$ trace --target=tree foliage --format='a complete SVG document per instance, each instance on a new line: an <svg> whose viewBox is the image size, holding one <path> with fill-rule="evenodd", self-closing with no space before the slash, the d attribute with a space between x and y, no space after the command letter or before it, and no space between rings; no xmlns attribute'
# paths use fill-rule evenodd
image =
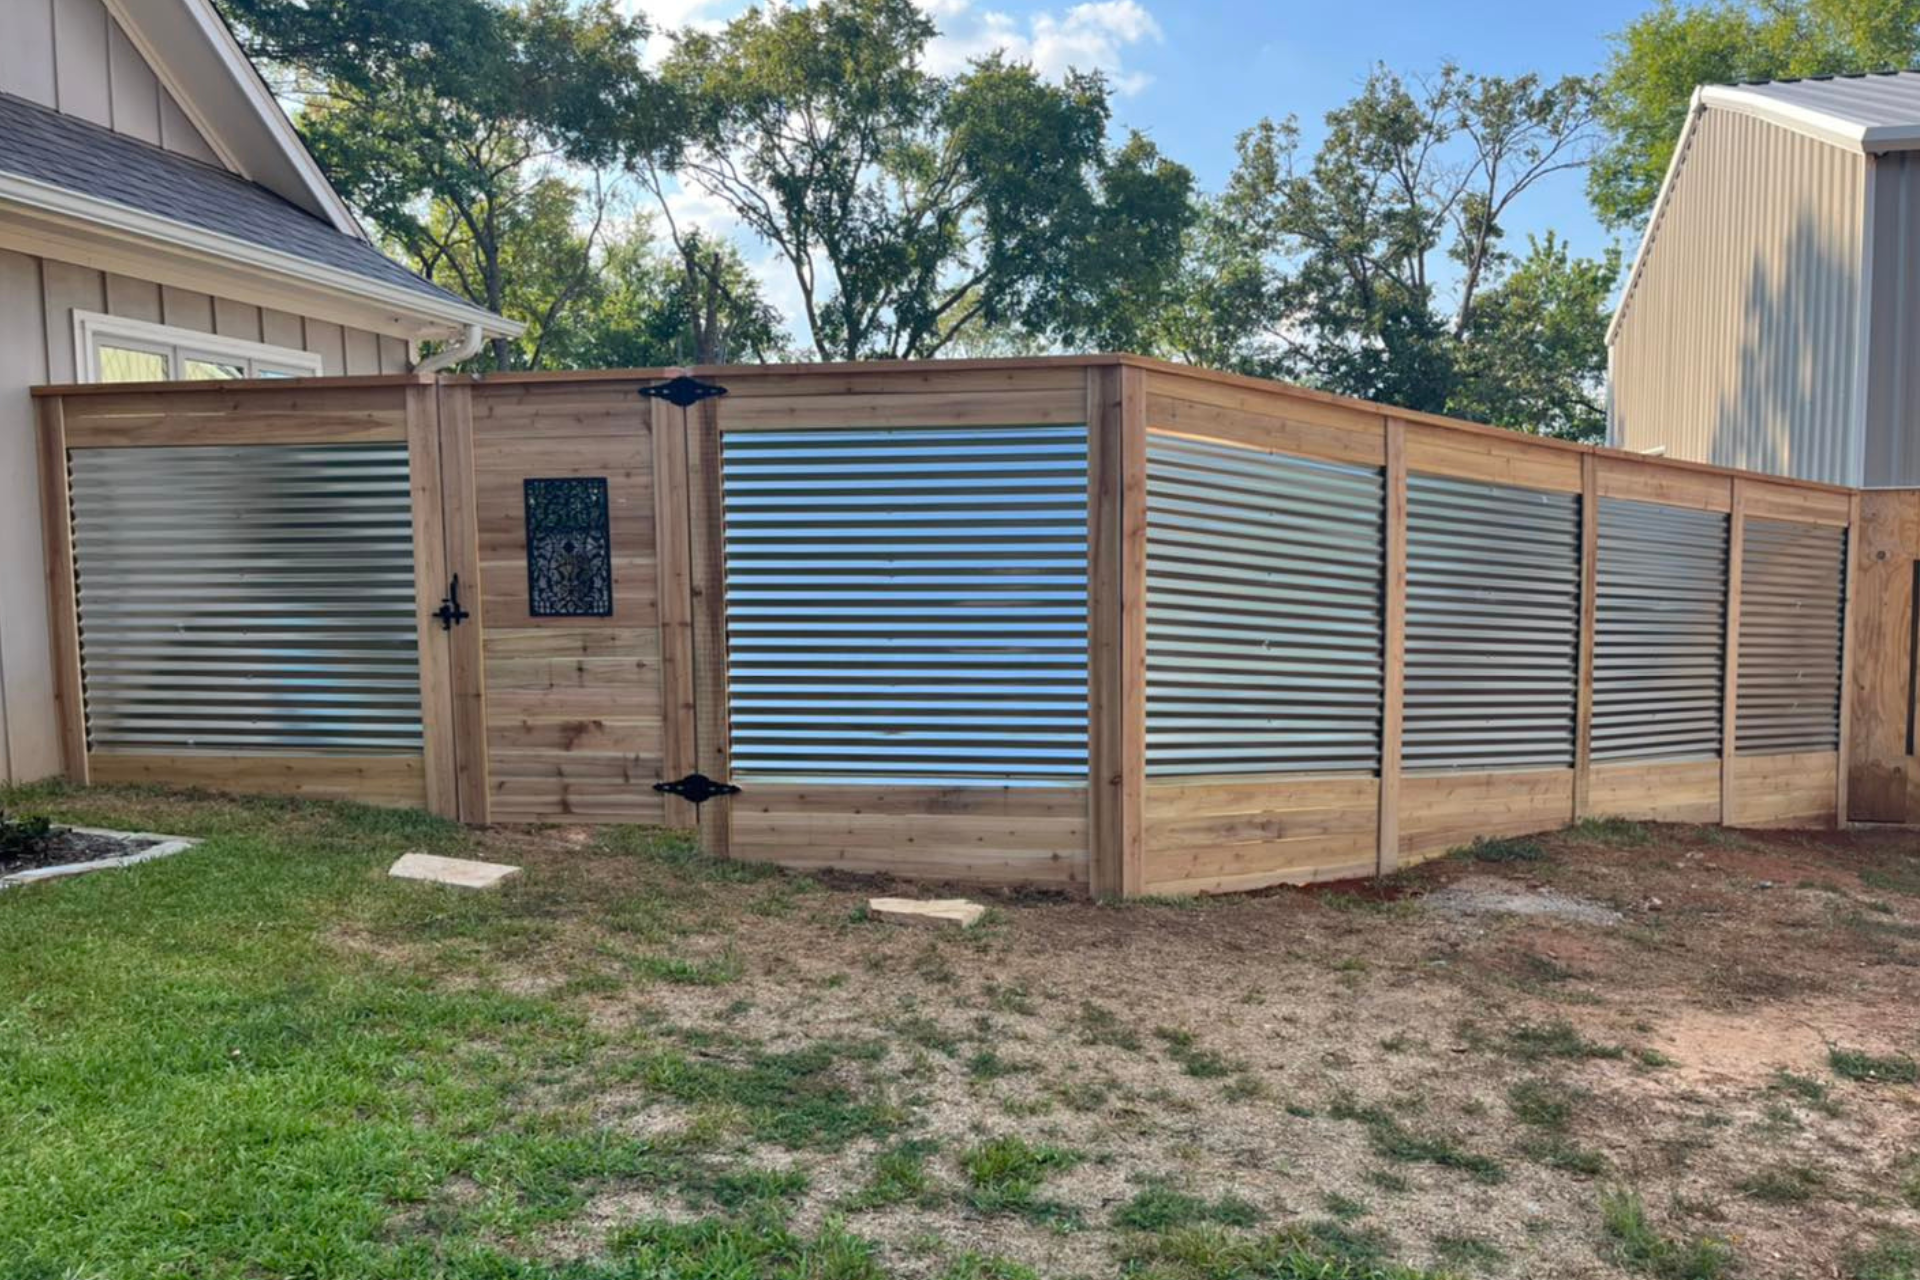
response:
<svg viewBox="0 0 1920 1280"><path fill-rule="evenodd" d="M1307 157L1295 121L1263 121L1238 139L1238 164L1225 190L1208 201L1187 240L1180 284L1156 334L1164 350L1203 363L1298 379L1332 390L1423 410L1503 415L1512 426L1565 431L1566 370L1589 368L1591 351L1603 348L1605 306L1586 313L1560 299L1599 283L1602 304L1616 264L1572 259L1558 241L1533 249L1519 272L1505 244L1506 227L1518 203L1543 179L1585 163L1592 137L1593 86L1580 78L1480 77L1446 67L1422 81L1377 69L1353 100L1328 114L1326 137ZM1488 383L1509 364L1477 349L1492 342L1518 342L1547 361L1560 395L1500 398ZM1528 405L1546 416L1523 416Z"/></svg>
<svg viewBox="0 0 1920 1280"><path fill-rule="evenodd" d="M1637 230L1651 209L1685 121L1693 92L1698 85L1906 68L1920 60L1920 0L1719 0L1693 5L1661 0L1653 8L1612 37L1612 50L1601 82L1600 117L1608 137L1589 174L1589 194L1595 210L1604 222L1618 229Z"/></svg>
<svg viewBox="0 0 1920 1280"><path fill-rule="evenodd" d="M1107 145L1108 93L1099 76L1071 73L1056 85L1030 67L993 55L952 78L929 74L922 65L935 25L912 0L825 0L806 6L751 10L716 32L684 32L661 70L673 102L673 140L658 163L720 201L787 264L800 300L802 322L821 358L924 357L940 354L974 328L1012 325L1072 342L1109 336L1116 324L1111 307L1165 289L1189 208L1190 175L1136 135L1117 149Z"/></svg>
<svg viewBox="0 0 1920 1280"><path fill-rule="evenodd" d="M385 241L425 275L491 310L540 326L552 322L552 306L579 294L577 262L544 262L540 253L553 246L554 207L564 192L585 190L564 171L610 165L635 144L635 122L653 119L654 83L641 63L646 22L624 16L612 0L532 0L509 6L486 0L411 0L405 4L366 4L356 0L222 0L249 56L279 74L282 90L302 98L301 131L334 184ZM491 353L495 368L511 364L509 344L502 338ZM561 291L533 297L535 275ZM532 237L515 249L516 233Z"/></svg>

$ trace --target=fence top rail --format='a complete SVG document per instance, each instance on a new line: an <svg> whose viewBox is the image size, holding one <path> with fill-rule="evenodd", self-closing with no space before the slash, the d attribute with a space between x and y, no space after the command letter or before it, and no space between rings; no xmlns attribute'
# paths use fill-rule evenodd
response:
<svg viewBox="0 0 1920 1280"><path fill-rule="evenodd" d="M1129 353L1099 353L1011 358L671 366L648 368L442 375L419 373L187 382L60 384L33 387L35 398L164 397L219 392L239 396L254 393L420 386L515 387L645 383L682 375L731 380L884 377L904 374L1009 373L1124 366L1159 375L1380 416L1383 426L1388 419L1496 440L1517 448L1585 455L1667 471L1681 471L1835 494L1855 492L1845 486L1772 475L1534 435L1507 428L1383 404L1270 379L1203 368Z"/></svg>

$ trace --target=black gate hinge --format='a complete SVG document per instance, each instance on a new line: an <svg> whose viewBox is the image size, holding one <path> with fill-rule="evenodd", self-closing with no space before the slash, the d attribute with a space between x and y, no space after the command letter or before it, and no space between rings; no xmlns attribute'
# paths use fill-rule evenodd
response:
<svg viewBox="0 0 1920 1280"><path fill-rule="evenodd" d="M727 388L713 383L704 382L687 375L681 375L663 383L643 388L639 392L640 396L661 399L684 409L702 401L727 394Z"/></svg>
<svg viewBox="0 0 1920 1280"><path fill-rule="evenodd" d="M455 574L451 579L448 594L444 597L440 607L431 616L439 621L444 631L450 631L454 625L462 623L472 615L461 605L459 594L459 575Z"/></svg>
<svg viewBox="0 0 1920 1280"><path fill-rule="evenodd" d="M697 806L716 797L739 794L741 789L735 785L715 781L698 771L676 781L665 781L654 784L653 789L657 792L679 796Z"/></svg>

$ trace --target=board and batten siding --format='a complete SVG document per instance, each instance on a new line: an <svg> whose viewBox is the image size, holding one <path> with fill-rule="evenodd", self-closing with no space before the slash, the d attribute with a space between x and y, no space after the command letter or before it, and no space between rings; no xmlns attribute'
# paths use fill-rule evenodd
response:
<svg viewBox="0 0 1920 1280"><path fill-rule="evenodd" d="M214 165L219 159L100 0L7 0L5 38L0 40L0 91Z"/></svg>
<svg viewBox="0 0 1920 1280"><path fill-rule="evenodd" d="M325 375L399 373L408 369L410 352L405 340L76 265L0 249L0 599L7 603L0 611L0 780L27 781L56 773L61 769L49 644L34 405L28 393L31 386L80 380L72 312L80 309L320 353Z"/></svg>
<svg viewBox="0 0 1920 1280"><path fill-rule="evenodd" d="M1863 310L1863 261L1866 227L1866 157L1750 116L1708 108L1688 136L1664 205L1650 229L1637 279L1630 282L1611 349L1611 442L1632 451L1664 446L1668 457L1837 484L1860 484L1863 377L1858 344Z"/></svg>

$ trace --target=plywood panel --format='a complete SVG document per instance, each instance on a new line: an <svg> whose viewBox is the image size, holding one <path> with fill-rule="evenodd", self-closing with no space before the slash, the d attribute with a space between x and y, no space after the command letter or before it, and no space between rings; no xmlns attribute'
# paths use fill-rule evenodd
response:
<svg viewBox="0 0 1920 1280"><path fill-rule="evenodd" d="M222 165L219 158L171 95L162 87L160 97L161 144L167 149L215 166Z"/></svg>
<svg viewBox="0 0 1920 1280"><path fill-rule="evenodd" d="M1276 774L1270 777L1150 781L1145 797L1146 892L1153 893L1224 892L1272 885L1364 876L1374 873L1378 854L1379 782L1370 776L1315 778Z"/></svg>
<svg viewBox="0 0 1920 1280"><path fill-rule="evenodd" d="M351 376L377 374L381 372L381 364L378 335L361 329L346 329L343 334L345 367L344 372Z"/></svg>
<svg viewBox="0 0 1920 1280"><path fill-rule="evenodd" d="M1920 491L1871 491L1862 495L1861 518L1856 530L1854 617L1847 696L1850 702L1849 763L1850 818L1857 821L1906 822L1920 813L1914 756L1909 753L1909 732L1913 716L1914 608L1916 566L1920 564Z"/></svg>
<svg viewBox="0 0 1920 1280"><path fill-rule="evenodd" d="M90 779L97 784L142 784L190 787L245 794L285 794L325 800L347 800L392 807L422 807L427 801L422 757L416 755L381 757L99 754L89 756Z"/></svg>
<svg viewBox="0 0 1920 1280"><path fill-rule="evenodd" d="M760 784L733 799L732 853L736 857L810 869L823 868L994 884L1081 887L1086 884L1087 798L1086 788L884 787Z"/></svg>
<svg viewBox="0 0 1920 1280"><path fill-rule="evenodd" d="M1717 760L1638 762L1596 765L1591 769L1586 814L1598 817L1616 817L1647 821L1690 823L1718 823L1721 810L1721 764Z"/></svg>
<svg viewBox="0 0 1920 1280"><path fill-rule="evenodd" d="M346 361L343 329L340 325L309 318L305 323L305 350L322 356L322 373L327 376L340 376L346 374Z"/></svg>
<svg viewBox="0 0 1920 1280"><path fill-rule="evenodd" d="M1557 829L1566 824L1571 813L1574 771L1570 768L1505 772L1407 774L1401 784L1401 852L1403 864L1434 856L1471 842L1474 838L1529 834Z"/></svg>
<svg viewBox="0 0 1920 1280"><path fill-rule="evenodd" d="M1837 752L1774 755L1742 755L1734 759L1731 810L1727 818L1728 825L1751 827L1819 827L1832 825L1834 818L1838 760Z"/></svg>
<svg viewBox="0 0 1920 1280"><path fill-rule="evenodd" d="M153 282L110 273L105 277L107 313L113 316L157 323L163 320L160 286Z"/></svg>

